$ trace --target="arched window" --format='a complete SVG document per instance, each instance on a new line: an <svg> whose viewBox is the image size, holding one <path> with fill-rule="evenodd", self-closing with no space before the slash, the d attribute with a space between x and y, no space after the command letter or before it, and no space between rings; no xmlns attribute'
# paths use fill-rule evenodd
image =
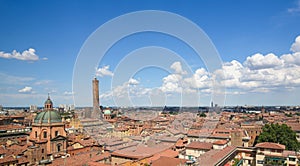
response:
<svg viewBox="0 0 300 166"><path fill-rule="evenodd" d="M43 133L44 138L47 138L47 132L45 130Z"/></svg>
<svg viewBox="0 0 300 166"><path fill-rule="evenodd" d="M61 147L62 145L61 144L57 144L57 152L60 152L61 151Z"/></svg>

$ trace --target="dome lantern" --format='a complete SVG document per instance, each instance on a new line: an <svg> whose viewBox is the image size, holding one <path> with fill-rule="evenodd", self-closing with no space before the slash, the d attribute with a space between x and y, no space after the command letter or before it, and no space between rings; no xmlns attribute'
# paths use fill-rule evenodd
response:
<svg viewBox="0 0 300 166"><path fill-rule="evenodd" d="M47 110L53 109L53 103L50 98L49 94L48 92L48 97L44 104L44 109Z"/></svg>

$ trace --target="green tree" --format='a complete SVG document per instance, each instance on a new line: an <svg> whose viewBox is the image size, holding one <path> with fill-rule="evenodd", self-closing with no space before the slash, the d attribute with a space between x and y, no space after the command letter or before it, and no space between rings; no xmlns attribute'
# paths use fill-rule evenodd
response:
<svg viewBox="0 0 300 166"><path fill-rule="evenodd" d="M239 159L235 158L234 157L234 162L233 166L237 166L237 164L241 161Z"/></svg>
<svg viewBox="0 0 300 166"><path fill-rule="evenodd" d="M202 117L206 117L206 115L203 111L202 113L198 114L198 116Z"/></svg>
<svg viewBox="0 0 300 166"><path fill-rule="evenodd" d="M258 137L257 139L257 143L264 142L270 142L279 143L285 145L287 150L292 150L297 151L300 149L300 145L296 138L296 133L293 131L292 131L290 127L285 124L279 125L281 124L275 123L277 124L267 124L263 127L262 132Z"/></svg>

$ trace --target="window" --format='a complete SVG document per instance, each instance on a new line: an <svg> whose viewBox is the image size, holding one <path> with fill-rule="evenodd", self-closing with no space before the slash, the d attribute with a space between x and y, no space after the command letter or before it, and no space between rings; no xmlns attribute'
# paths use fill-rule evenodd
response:
<svg viewBox="0 0 300 166"><path fill-rule="evenodd" d="M257 164L264 164L264 161L262 160L257 160Z"/></svg>
<svg viewBox="0 0 300 166"><path fill-rule="evenodd" d="M55 137L59 135L59 132L57 131L55 131Z"/></svg>
<svg viewBox="0 0 300 166"><path fill-rule="evenodd" d="M42 153L44 153L44 149L42 149Z"/></svg>
<svg viewBox="0 0 300 166"><path fill-rule="evenodd" d="M57 152L60 152L61 150L61 144L57 144Z"/></svg>
<svg viewBox="0 0 300 166"><path fill-rule="evenodd" d="M37 135L37 131L35 131L35 138L37 138L38 134Z"/></svg>
<svg viewBox="0 0 300 166"><path fill-rule="evenodd" d="M47 138L47 132L45 131L43 132L44 138Z"/></svg>

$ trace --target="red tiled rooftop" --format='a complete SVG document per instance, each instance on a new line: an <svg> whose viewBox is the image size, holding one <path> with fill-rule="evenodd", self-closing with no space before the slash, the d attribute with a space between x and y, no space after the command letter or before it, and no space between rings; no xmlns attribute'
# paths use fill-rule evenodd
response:
<svg viewBox="0 0 300 166"><path fill-rule="evenodd" d="M96 162L88 162L87 165L90 166L111 166L111 164L107 164Z"/></svg>
<svg viewBox="0 0 300 166"><path fill-rule="evenodd" d="M210 166L212 166L218 163L222 159L228 155L235 150L235 147L233 146L227 146L227 147L221 150L214 149L209 151L205 153L201 156L199 158L199 165Z"/></svg>
<svg viewBox="0 0 300 166"><path fill-rule="evenodd" d="M95 152L89 152L65 158L60 158L53 160L53 162L49 165L53 166L70 165L83 165L88 163L89 162L94 161L99 161L101 157L103 160L106 156L107 158L107 153L99 154L98 155L98 151L93 151Z"/></svg>
<svg viewBox="0 0 300 166"><path fill-rule="evenodd" d="M152 147L148 147L141 145L130 147L125 149L119 150L114 151L111 155L114 156L118 156L131 158L136 159L140 159L144 157L150 157L155 154L159 153L170 148L172 144L158 144Z"/></svg>
<svg viewBox="0 0 300 166"><path fill-rule="evenodd" d="M9 124L11 125L0 125L0 130L8 130L19 129L23 129L26 127L24 126L17 125L13 125Z"/></svg>
<svg viewBox="0 0 300 166"><path fill-rule="evenodd" d="M174 158L178 157L179 153L178 151L170 150L172 149L168 149L164 151L156 154L148 159L149 162L154 161L160 158L161 157L167 157Z"/></svg>
<svg viewBox="0 0 300 166"><path fill-rule="evenodd" d="M175 146L178 147L184 147L187 142L187 140L185 139L180 139L176 142Z"/></svg>
<svg viewBox="0 0 300 166"><path fill-rule="evenodd" d="M217 145L223 145L227 144L228 141L226 140L220 140L216 141L212 144Z"/></svg>
<svg viewBox="0 0 300 166"><path fill-rule="evenodd" d="M285 123L290 127L292 127L290 128L294 131L300 131L300 123Z"/></svg>
<svg viewBox="0 0 300 166"><path fill-rule="evenodd" d="M255 145L255 147L262 148L271 149L275 149L284 150L285 149L285 145L280 144L276 143L268 142L261 142L263 143L259 143Z"/></svg>
<svg viewBox="0 0 300 166"><path fill-rule="evenodd" d="M213 145L212 143L200 142L192 142L185 147L188 149L203 149L208 150L212 149Z"/></svg>
<svg viewBox="0 0 300 166"><path fill-rule="evenodd" d="M91 139L86 139L88 140L79 140L75 142L77 142L84 146L85 147L93 146L95 144L95 140Z"/></svg>
<svg viewBox="0 0 300 166"><path fill-rule="evenodd" d="M11 156L6 156L1 159L0 160L0 165L5 164L5 165L10 162L15 162L18 160L12 156L14 155L9 155Z"/></svg>
<svg viewBox="0 0 300 166"><path fill-rule="evenodd" d="M165 157L163 156L161 157L157 160L152 162L152 166L174 166L183 165L185 164L187 160L183 159L175 158Z"/></svg>

